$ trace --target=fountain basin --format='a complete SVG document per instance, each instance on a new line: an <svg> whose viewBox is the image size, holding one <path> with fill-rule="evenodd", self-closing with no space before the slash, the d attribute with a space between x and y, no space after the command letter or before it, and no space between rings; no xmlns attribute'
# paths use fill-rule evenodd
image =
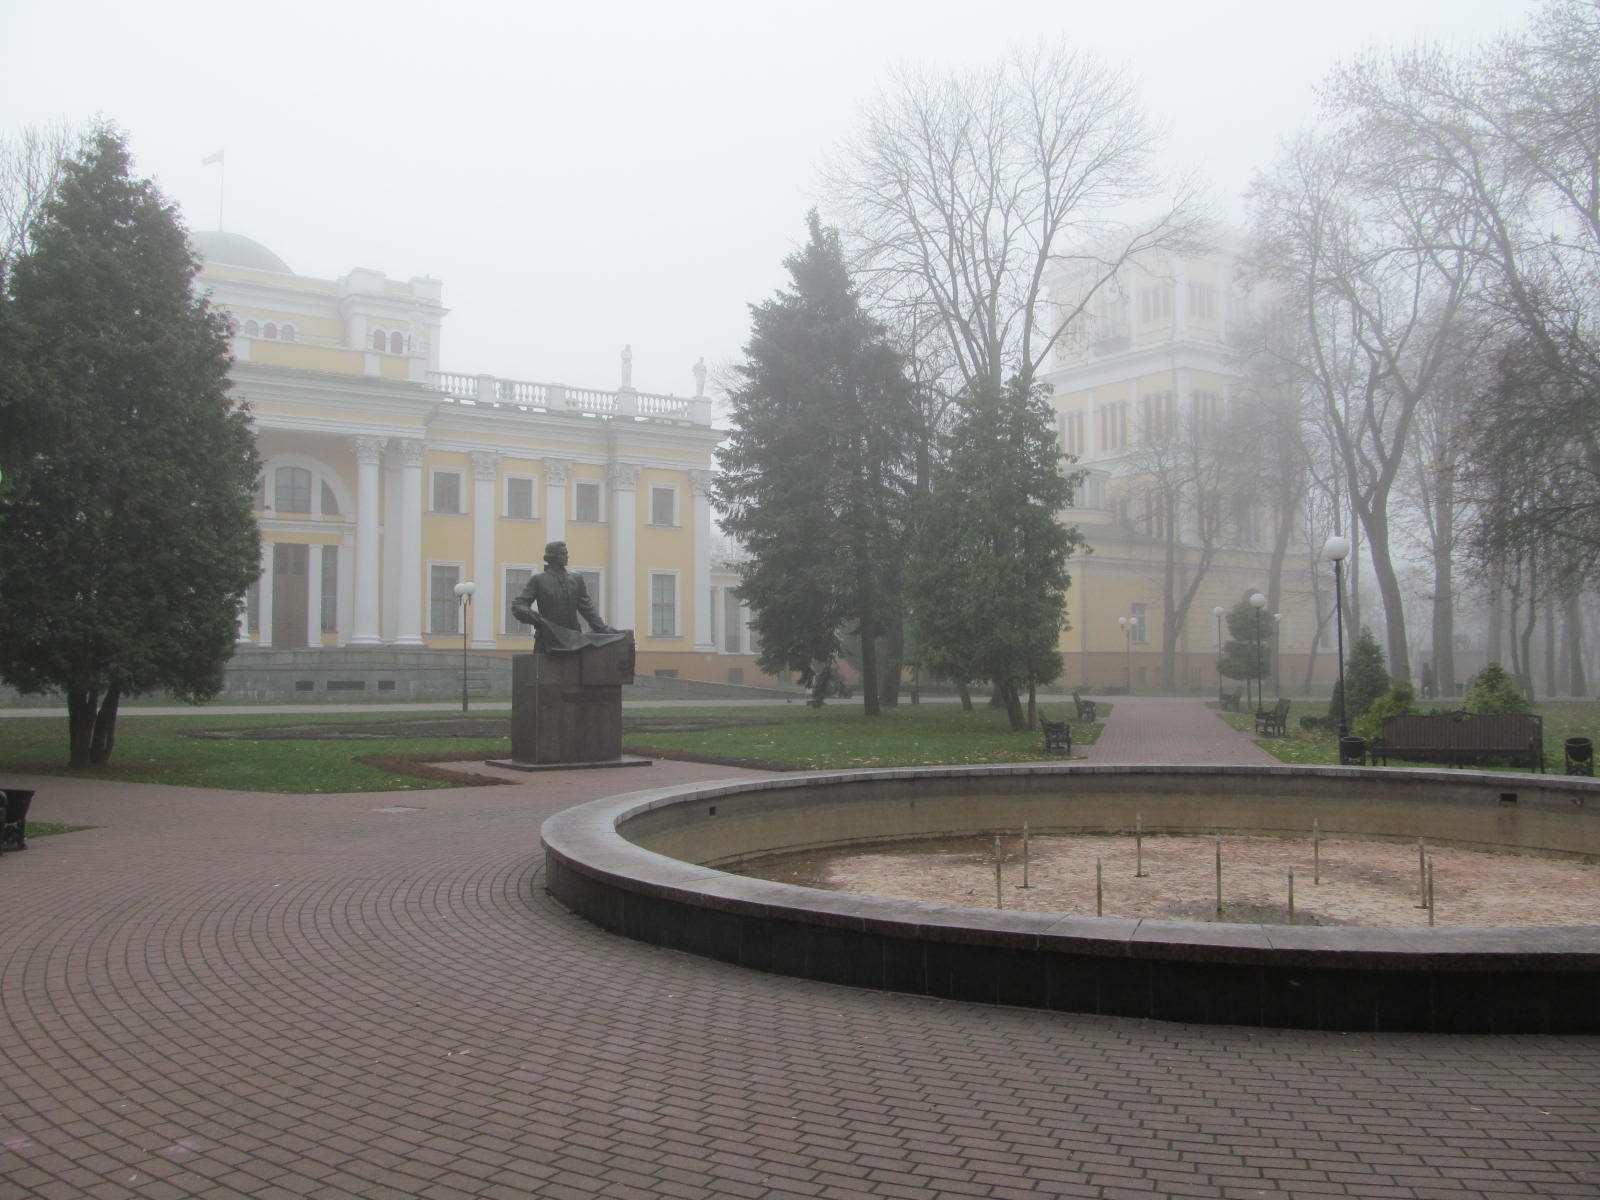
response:
<svg viewBox="0 0 1600 1200"><path fill-rule="evenodd" d="M823 891L730 874L721 867L763 854L898 839L1013 832L1061 833L1130 830L1137 811L1147 833L1242 833L1305 837L1315 818L1326 837L1384 838L1600 859L1600 782L1591 779L1456 771L1297 767L1043 765L904 769L751 778L630 793L558 813L543 826L548 890L557 900L612 932L760 970L837 983L947 998L1150 1019L1340 1030L1422 1030L1442 1032L1600 1032L1600 927L1403 929L1190 923L998 911Z"/></svg>

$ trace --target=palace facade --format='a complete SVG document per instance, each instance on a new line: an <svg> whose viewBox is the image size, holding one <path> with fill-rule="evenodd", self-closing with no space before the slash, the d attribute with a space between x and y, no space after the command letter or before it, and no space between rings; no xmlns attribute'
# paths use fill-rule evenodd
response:
<svg viewBox="0 0 1600 1200"><path fill-rule="evenodd" d="M746 619L732 592L738 578L714 556L709 490L717 433L700 368L692 396L659 395L633 390L625 351L621 386L607 391L441 370L442 288L433 278L395 280L366 269L330 281L297 275L270 250L236 233L210 232L191 236L204 262L198 283L235 321L233 395L251 414L264 467L257 511L263 536L261 575L241 616L239 649L230 672L230 692L450 694L468 650L482 687L494 687L509 655L531 650L530 630L509 613L510 602L541 564L544 543L563 539L608 624L635 630L640 675L759 684Z"/></svg>
<svg viewBox="0 0 1600 1200"><path fill-rule="evenodd" d="M1127 687L1202 692L1240 686L1218 678L1219 647L1230 635L1214 610L1228 610L1259 591L1265 598L1262 639L1280 655L1261 681L1268 696L1329 687L1334 674L1331 568L1316 561L1299 500L1284 505L1278 472L1289 468L1243 432L1261 398L1238 349L1237 331L1251 317L1233 251L1225 247L1205 254L1144 256L1101 285L1098 264L1082 272L1063 265L1052 279L1052 301L1061 314L1084 309L1069 325L1042 380L1051 386L1061 447L1085 472L1076 507L1065 515L1087 535L1091 552L1074 559L1069 603L1070 628L1062 637L1066 682L1090 689Z"/></svg>

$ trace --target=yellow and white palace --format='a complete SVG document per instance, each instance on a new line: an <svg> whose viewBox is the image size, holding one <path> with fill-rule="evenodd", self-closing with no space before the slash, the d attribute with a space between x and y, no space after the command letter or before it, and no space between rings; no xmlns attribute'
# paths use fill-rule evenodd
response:
<svg viewBox="0 0 1600 1200"><path fill-rule="evenodd" d="M1168 613L1183 613L1174 628L1170 688L1201 693L1240 684L1218 680L1219 642L1230 635L1217 614L1260 592L1263 642L1281 653L1261 682L1267 696L1328 688L1336 672L1331 567L1317 559L1299 501L1280 514L1275 462L1250 460L1213 471L1203 463L1212 434L1250 398L1248 364L1240 357L1238 331L1252 315L1233 249L1223 245L1209 252L1143 256L1096 290L1058 345L1042 380L1051 386L1061 447L1086 471L1074 509L1063 516L1083 529L1092 551L1073 560L1068 629L1062 636L1065 683L1090 689L1167 687L1162 654ZM1059 312L1075 312L1100 276L1097 264L1080 274L1065 265L1052 278L1052 298ZM1194 508L1197 485L1224 514L1209 537L1200 536ZM1180 471L1171 462L1178 441L1200 447ZM1163 468L1177 498L1176 510L1163 503Z"/></svg>
<svg viewBox="0 0 1600 1200"><path fill-rule="evenodd" d="M202 232L191 237L204 262L198 283L235 321L233 396L249 407L264 467L258 512L263 538L262 576L249 595L228 694L449 694L469 650L482 688L494 688L510 654L531 650L530 631L510 614L509 603L540 564L545 542L564 538L607 623L636 632L640 675L758 684L746 613L731 594L737 579L714 555L709 489L717 434L701 368L687 397L633 390L625 352L620 387L602 390L442 371L440 352L444 307L438 280L398 280L361 268L333 281L299 276L271 251L238 233ZM469 603L457 591L466 582L475 585Z"/></svg>

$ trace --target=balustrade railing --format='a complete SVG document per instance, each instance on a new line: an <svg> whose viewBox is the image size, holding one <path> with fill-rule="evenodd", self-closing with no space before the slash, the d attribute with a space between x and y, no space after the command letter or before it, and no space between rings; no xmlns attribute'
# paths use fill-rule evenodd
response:
<svg viewBox="0 0 1600 1200"><path fill-rule="evenodd" d="M445 396L448 402L478 406L514 408L525 411L555 412L608 417L637 417L654 420L688 421L710 425L710 404L706 398L687 399L675 396L640 392L629 389L611 391L450 372L428 372L427 385Z"/></svg>

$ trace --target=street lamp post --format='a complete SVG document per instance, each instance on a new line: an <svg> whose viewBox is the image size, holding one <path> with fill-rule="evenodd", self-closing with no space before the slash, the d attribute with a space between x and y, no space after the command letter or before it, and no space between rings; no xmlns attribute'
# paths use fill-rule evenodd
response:
<svg viewBox="0 0 1600 1200"><path fill-rule="evenodd" d="M1256 674L1257 710L1264 710L1264 664L1262 660L1262 644L1261 619L1262 611L1267 601L1263 593L1257 592L1250 596L1250 602L1256 611L1256 644L1255 653L1257 670Z"/></svg>
<svg viewBox="0 0 1600 1200"><path fill-rule="evenodd" d="M462 668L462 712L469 712L468 679L468 655L470 616L472 598L476 589L476 584L470 580L455 584L453 590L459 601L463 643Z"/></svg>
<svg viewBox="0 0 1600 1200"><path fill-rule="evenodd" d="M1217 638L1216 636L1219 702L1222 698L1223 684L1222 668L1223 662L1222 621L1226 611L1221 605L1214 607L1213 612L1217 626Z"/></svg>
<svg viewBox="0 0 1600 1200"><path fill-rule="evenodd" d="M1132 626L1129 618L1125 616L1117 619L1125 634L1125 693L1131 696L1131 640Z"/></svg>
<svg viewBox="0 0 1600 1200"><path fill-rule="evenodd" d="M1281 677L1281 624L1283 617L1283 613L1274 613L1274 658L1275 692L1280 698L1282 694Z"/></svg>
<svg viewBox="0 0 1600 1200"><path fill-rule="evenodd" d="M1351 551L1351 541L1341 536L1335 535L1328 538L1322 550L1322 557L1333 564L1336 595L1336 621L1339 679L1339 735L1342 740L1349 735L1346 714L1342 620L1342 563Z"/></svg>

